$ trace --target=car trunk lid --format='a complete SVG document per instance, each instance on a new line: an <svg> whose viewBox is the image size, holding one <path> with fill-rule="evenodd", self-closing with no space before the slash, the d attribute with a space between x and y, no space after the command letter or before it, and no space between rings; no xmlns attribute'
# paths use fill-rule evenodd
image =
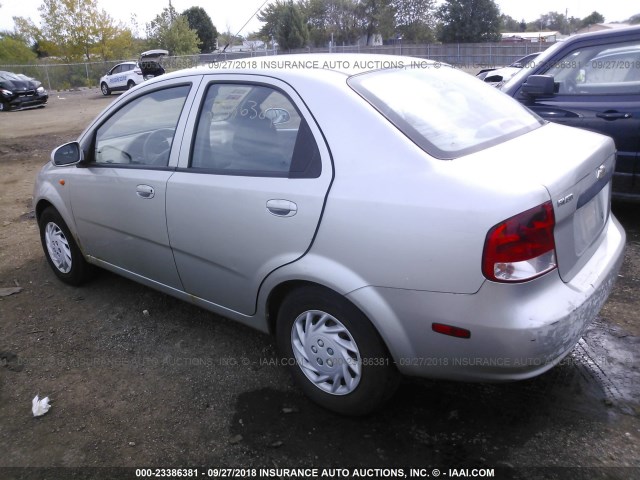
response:
<svg viewBox="0 0 640 480"><path fill-rule="evenodd" d="M609 216L611 180L615 164L615 147L613 141L608 137L583 130L555 124L547 124L535 130L480 152L457 159L452 162L478 181L485 181L488 188L500 188L506 196L542 187L547 191L553 206L556 225L554 231L558 271L563 281L569 282L587 262L597 247L597 240L602 232Z"/></svg>

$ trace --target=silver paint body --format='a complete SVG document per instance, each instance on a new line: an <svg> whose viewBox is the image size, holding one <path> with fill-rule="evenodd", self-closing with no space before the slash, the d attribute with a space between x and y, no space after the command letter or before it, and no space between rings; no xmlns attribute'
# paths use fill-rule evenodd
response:
<svg viewBox="0 0 640 480"><path fill-rule="evenodd" d="M598 168L614 169L615 151L611 138L551 123L491 148L450 161L435 159L420 149L347 85L348 72L325 70L217 70L204 67L167 74L123 94L98 117L79 138L81 142L103 118L133 97L160 86L188 82L192 84L172 146L169 167L187 168L201 98L210 80L254 82L280 87L293 100L312 130L322 156L322 174L314 180L216 175L168 170L44 166L38 176L34 194L34 204L50 203L60 212L89 262L263 331L272 329L269 311L270 294L288 282L309 282L322 285L345 296L366 314L381 335L400 370L406 374L465 380L516 380L540 374L561 360L573 347L606 300L622 261L626 234L609 210L609 184L596 199L606 216L603 229L585 233L576 201L557 204L572 194L576 199L595 182ZM559 268L534 280L519 284L498 284L485 279L480 268L486 233L497 223L551 199L557 220L555 233ZM433 321L470 329L470 339L453 338L431 331ZM267 207L273 201L295 203L296 213L285 217L273 215Z"/></svg>

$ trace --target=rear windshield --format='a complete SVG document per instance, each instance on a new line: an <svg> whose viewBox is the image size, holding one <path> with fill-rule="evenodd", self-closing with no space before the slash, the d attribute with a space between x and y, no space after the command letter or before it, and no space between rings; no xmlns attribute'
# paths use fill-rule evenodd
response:
<svg viewBox="0 0 640 480"><path fill-rule="evenodd" d="M380 70L350 77L348 84L370 103L403 133L430 155L442 159L452 159L478 151L503 142L540 127L544 123L541 119L510 97L470 75L446 66L436 67L432 64L427 68L412 68Z"/></svg>

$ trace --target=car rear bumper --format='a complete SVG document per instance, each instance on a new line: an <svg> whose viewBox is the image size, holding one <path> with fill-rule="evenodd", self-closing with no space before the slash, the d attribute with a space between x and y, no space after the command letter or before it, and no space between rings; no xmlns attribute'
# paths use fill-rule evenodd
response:
<svg viewBox="0 0 640 480"><path fill-rule="evenodd" d="M374 287L368 287L354 291L349 296L375 324L385 341L399 370L409 375L470 381L503 381L525 379L538 375L558 364L573 348L590 322L595 318L611 292L623 259L625 236L623 228L612 215L599 239L600 246L586 265L570 282L564 284L556 271L524 284L500 284L486 281L476 294L454 294ZM437 333L432 330L432 323L440 323L466 329L471 332L470 338L457 338Z"/></svg>

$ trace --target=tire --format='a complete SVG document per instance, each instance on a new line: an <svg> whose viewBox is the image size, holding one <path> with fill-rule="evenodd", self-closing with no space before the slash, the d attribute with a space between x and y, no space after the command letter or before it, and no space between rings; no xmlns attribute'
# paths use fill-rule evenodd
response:
<svg viewBox="0 0 640 480"><path fill-rule="evenodd" d="M48 207L42 213L38 222L42 246L47 260L57 277L64 282L71 285L79 285L87 280L91 273L91 267L85 260L66 224L58 212L52 207Z"/></svg>
<svg viewBox="0 0 640 480"><path fill-rule="evenodd" d="M0 112L7 112L11 109L10 108L9 104L8 104L4 102L0 101Z"/></svg>
<svg viewBox="0 0 640 480"><path fill-rule="evenodd" d="M101 85L101 90L103 95L106 96L110 95L111 93L111 91L108 86L104 81Z"/></svg>
<svg viewBox="0 0 640 480"><path fill-rule="evenodd" d="M276 328L276 339L284 364L288 365L295 381L310 399L325 408L344 415L366 415L380 408L395 391L399 382L399 375L379 334L364 314L342 296L321 287L305 287L291 292L284 300L279 310Z"/></svg>
<svg viewBox="0 0 640 480"><path fill-rule="evenodd" d="M127 85L127 89L131 89L135 87L136 86L135 81L134 83L131 79L130 81L128 81Z"/></svg>

